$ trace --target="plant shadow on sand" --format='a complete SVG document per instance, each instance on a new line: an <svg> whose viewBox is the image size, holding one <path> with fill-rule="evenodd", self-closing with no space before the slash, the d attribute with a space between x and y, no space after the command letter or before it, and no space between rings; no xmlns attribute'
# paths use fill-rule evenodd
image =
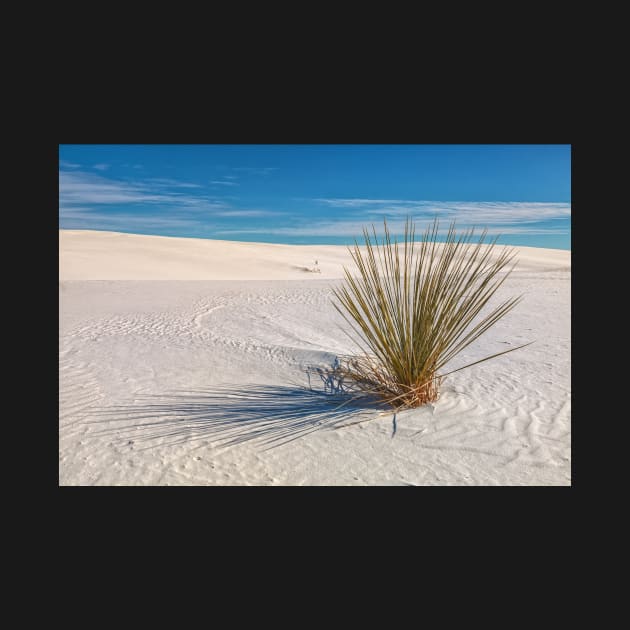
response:
<svg viewBox="0 0 630 630"><path fill-rule="evenodd" d="M133 443L147 442L147 448L185 443L204 439L216 446L231 446L255 440L264 450L282 445L318 430L340 428L375 418L381 413L394 413L391 407L372 397L340 390L332 391L326 386L319 390L297 386L269 385L250 385L239 387L232 386L172 393L168 395L147 397L146 404L137 398L132 405L111 407L97 411L98 419L91 423L109 423L108 427L95 433L114 435L120 440L133 439ZM111 423L121 424L112 428Z"/></svg>

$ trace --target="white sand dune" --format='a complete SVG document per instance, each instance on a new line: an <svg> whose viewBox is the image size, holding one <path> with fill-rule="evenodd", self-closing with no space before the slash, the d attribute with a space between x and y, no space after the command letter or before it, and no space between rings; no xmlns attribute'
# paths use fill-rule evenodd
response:
<svg viewBox="0 0 630 630"><path fill-rule="evenodd" d="M203 239L150 236L100 231L60 230L60 280L283 280L337 278L343 278L343 265L350 266L351 260L346 247L320 245L314 246L250 243ZM560 250L519 247L520 269L534 271L570 271L570 252ZM308 272L314 268L316 259L322 275Z"/></svg>
<svg viewBox="0 0 630 630"><path fill-rule="evenodd" d="M571 434L570 409L570 251L519 247L519 266L502 288L500 297L524 293L525 301L455 361L453 368L492 353L533 340L535 344L447 377L437 404L393 415L368 408L335 408L314 376L310 392L305 368L330 365L336 355L353 352L341 318L331 304L331 289L351 262L345 246L296 246L133 235L105 232L60 230L60 485L570 485ZM312 273L316 259L321 273Z"/></svg>

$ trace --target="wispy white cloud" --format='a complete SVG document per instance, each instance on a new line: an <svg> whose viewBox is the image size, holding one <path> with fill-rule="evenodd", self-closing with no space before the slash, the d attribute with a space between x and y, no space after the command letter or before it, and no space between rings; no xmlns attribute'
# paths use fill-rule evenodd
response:
<svg viewBox="0 0 630 630"><path fill-rule="evenodd" d="M223 229L215 233L224 235L231 234L271 234L284 236L307 237L361 237L364 228L371 229L372 222L363 220L339 220L335 221L322 221L304 225L256 228ZM505 234L539 235L550 234L560 235L570 233L567 229L560 227L556 228L534 227L525 225L519 226L495 226L488 226L488 235ZM391 233L400 234L404 231L404 220L396 219L387 222ZM420 232L429 225L430 219L423 220L416 220L417 232ZM374 220L377 234L382 234L382 223ZM445 234L449 228L445 222L440 229L440 233Z"/></svg>
<svg viewBox="0 0 630 630"><path fill-rule="evenodd" d="M354 199L315 199L331 208L338 208L342 210L351 210L362 215L390 218L410 215L419 218L436 216L447 221L455 220L459 225L512 224L533 223L556 219L568 219L572 213L570 203L544 202L477 202L455 201L451 202L416 200L366 199L356 198Z"/></svg>
<svg viewBox="0 0 630 630"><path fill-rule="evenodd" d="M125 183L82 172L69 172L59 171L59 199L62 204L96 204L155 202L165 201L165 195L151 193L138 186Z"/></svg>
<svg viewBox="0 0 630 630"><path fill-rule="evenodd" d="M80 164L68 162L64 160L60 160L59 165L63 168L80 168L81 166Z"/></svg>
<svg viewBox="0 0 630 630"><path fill-rule="evenodd" d="M216 201L207 200L202 198L198 199L189 197L185 197L175 197L169 204L170 209L179 209L197 213L206 212L216 214L216 212L230 207L226 202L220 200Z"/></svg>
<svg viewBox="0 0 630 630"><path fill-rule="evenodd" d="M94 169L102 171L105 171L110 168L110 165L108 164L101 163L99 164L95 164L93 167Z"/></svg>
<svg viewBox="0 0 630 630"><path fill-rule="evenodd" d="M64 218L69 217L79 217L88 216L84 213L92 213L92 208L87 207L69 206L71 207L61 206L59 208L59 216Z"/></svg>
<svg viewBox="0 0 630 630"><path fill-rule="evenodd" d="M160 186L174 187L177 188L202 188L201 184L190 183L168 178L149 178L143 181Z"/></svg>
<svg viewBox="0 0 630 630"><path fill-rule="evenodd" d="M71 172L59 171L59 200L61 205L107 204L130 204L139 203L162 204L174 207L187 207L208 210L227 207L224 202L215 200L205 196L185 195L181 193L165 190L165 187L176 187L173 183L153 182L147 180L140 182L124 182L89 173L75 171ZM179 182L179 187L190 188L196 185Z"/></svg>
<svg viewBox="0 0 630 630"><path fill-rule="evenodd" d="M235 209L233 210L222 210L214 213L214 216L221 217L264 217L279 216L285 213L265 210L246 210Z"/></svg>
<svg viewBox="0 0 630 630"><path fill-rule="evenodd" d="M375 204L379 205L392 204L417 203L421 203L423 202L401 200L381 199L349 198L316 198L314 201L320 202L332 207L343 208L361 208Z"/></svg>
<svg viewBox="0 0 630 630"><path fill-rule="evenodd" d="M216 180L212 180L211 182L210 180L210 184L216 185L233 186L238 186L239 184L235 182L231 181Z"/></svg>
<svg viewBox="0 0 630 630"><path fill-rule="evenodd" d="M229 218L268 217L279 213L260 209L234 208L223 198L213 198L204 194L195 194L200 185L168 178L154 178L132 181L122 181L82 171L61 171L59 173L59 215L61 227L71 229L107 229L188 228L195 231L207 231L214 218L224 222ZM138 210L132 210L128 206L137 206Z"/></svg>
<svg viewBox="0 0 630 630"><path fill-rule="evenodd" d="M192 218L166 217L153 214L141 215L126 213L111 214L91 211L87 208L62 208L59 214L63 229L119 229L140 228L144 229L153 228L189 228L208 227L206 223Z"/></svg>

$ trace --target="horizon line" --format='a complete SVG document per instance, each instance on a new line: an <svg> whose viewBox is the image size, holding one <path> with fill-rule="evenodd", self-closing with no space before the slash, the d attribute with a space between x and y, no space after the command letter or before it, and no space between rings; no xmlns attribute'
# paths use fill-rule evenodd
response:
<svg viewBox="0 0 630 630"><path fill-rule="evenodd" d="M184 239L238 243L269 245L282 245L299 247L312 246L343 247L348 247L355 244L359 237L355 238L347 237L348 243L313 242L309 243L291 243L284 241L264 241L224 239L211 237L197 236L185 236L163 235L150 233L136 232L124 232L112 230L97 229L65 228L59 227L58 232L93 232L114 234L132 236L142 236L162 238ZM572 251L571 247L566 248L562 247L545 247L497 242L497 246L510 247L524 247L532 249L546 249L562 251ZM489 239L485 244L489 244L491 239ZM418 238L414 242L421 242ZM443 242L438 238L437 242ZM331 237L320 237L324 239ZM392 236L399 236L397 233Z"/></svg>

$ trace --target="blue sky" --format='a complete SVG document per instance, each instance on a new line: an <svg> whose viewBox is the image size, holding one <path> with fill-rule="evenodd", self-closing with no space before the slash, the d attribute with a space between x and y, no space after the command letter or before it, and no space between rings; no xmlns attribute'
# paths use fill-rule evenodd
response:
<svg viewBox="0 0 630 630"><path fill-rule="evenodd" d="M59 228L103 230L133 233L298 244L348 244L361 236L363 226L381 225L384 216L396 233L408 214L415 218L420 229L437 214L444 229L453 218L459 227L487 226L491 235L501 233L500 243L570 249L571 178L570 145L59 145Z"/></svg>

